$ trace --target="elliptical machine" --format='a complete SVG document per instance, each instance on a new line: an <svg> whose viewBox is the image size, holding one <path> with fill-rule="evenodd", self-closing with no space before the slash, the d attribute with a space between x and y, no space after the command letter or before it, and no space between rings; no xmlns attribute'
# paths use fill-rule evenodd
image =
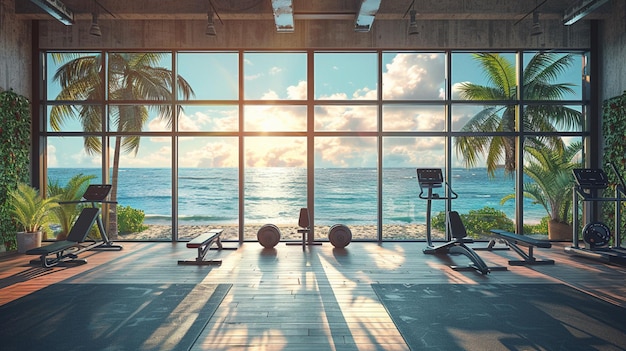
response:
<svg viewBox="0 0 626 351"><path fill-rule="evenodd" d="M446 211L447 242L439 245L434 245L432 241L431 230L431 220L432 200L450 200L458 198L458 194L454 192L448 184L443 178L443 174L441 169L427 168L417 168L417 178L420 188L419 198L427 201L426 216L426 227L427 247L422 250L426 254L461 254L469 258L472 263L466 267L454 266L449 266L453 269L458 270L472 269L482 274L487 274L494 270L506 270L506 267L489 267L474 250L465 244L474 242L471 238L467 238L467 233L464 225L457 211ZM433 190L437 188L443 188L445 183L445 188L442 195Z"/></svg>
<svg viewBox="0 0 626 351"><path fill-rule="evenodd" d="M572 246L564 249L567 253L578 256L597 260L603 262L613 264L626 265L626 249L621 246L621 204L626 198L626 183L613 163L609 163L610 168L619 181L615 188L614 197L602 197L599 192L608 188L609 184L607 174L601 169L574 169L573 173L576 181L573 191L573 231ZM579 243L579 201L596 203L601 202L614 202L614 223L613 246L609 246L612 234L608 226L604 223L592 220L588 221L582 230L583 247Z"/></svg>

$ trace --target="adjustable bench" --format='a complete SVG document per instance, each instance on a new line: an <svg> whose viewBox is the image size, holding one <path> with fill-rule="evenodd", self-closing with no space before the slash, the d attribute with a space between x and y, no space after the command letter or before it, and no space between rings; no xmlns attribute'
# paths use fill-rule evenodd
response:
<svg viewBox="0 0 626 351"><path fill-rule="evenodd" d="M533 255L533 251L534 247L543 248L551 248L551 244L549 241L536 239L527 236L521 235L506 231L492 228L491 233L498 238L503 240L507 246L508 246L521 256L524 260L509 260L509 265L525 265L554 264L554 260L537 260ZM524 252L519 246L523 246L528 247L528 253ZM491 240L488 247L493 247L496 241Z"/></svg>
<svg viewBox="0 0 626 351"><path fill-rule="evenodd" d="M54 242L48 245L26 251L26 255L38 255L41 257L37 260L32 260L30 264L40 264L46 268L52 267L64 263L86 264L86 260L77 258L79 254L101 244L98 242L90 242L87 244L83 244L100 213L99 208L83 208L75 223L70 230L66 240Z"/></svg>
<svg viewBox="0 0 626 351"><path fill-rule="evenodd" d="M224 229L214 229L207 232L196 237L187 243L186 248L194 248L198 250L198 254L195 260L179 260L177 264L188 265L206 265L221 264L222 260L205 260L205 257L208 252L213 244L215 243L219 250L223 249L220 237Z"/></svg>

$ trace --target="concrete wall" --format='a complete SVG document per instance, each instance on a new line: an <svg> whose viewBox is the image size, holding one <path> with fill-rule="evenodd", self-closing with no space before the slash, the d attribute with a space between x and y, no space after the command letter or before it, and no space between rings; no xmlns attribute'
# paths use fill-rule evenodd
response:
<svg viewBox="0 0 626 351"><path fill-rule="evenodd" d="M506 49L533 48L541 49L570 48L589 48L589 22L583 21L573 26L565 27L557 20L547 20L541 23L545 32L539 36L530 36L531 24L528 20L515 26L512 21L501 21L457 20L453 21L433 20L419 21L420 35L407 36L407 20L376 20L372 31L367 33L356 33L353 29L353 21L337 20L296 21L294 33L277 33L273 20L229 20L221 24L216 20L217 37L205 36L206 20L146 20L140 21L103 19L99 21L103 37L93 37L88 34L90 22L82 20L69 28L55 21L40 21L40 47L47 49L95 49L99 48L116 49L241 49L366 49L370 48L385 49Z"/></svg>
<svg viewBox="0 0 626 351"><path fill-rule="evenodd" d="M15 15L15 2L20 0L0 0L0 90L7 90L12 89L16 92L31 99L31 88L32 84L31 79L31 21L18 20Z"/></svg>
<svg viewBox="0 0 626 351"><path fill-rule="evenodd" d="M626 91L626 3L623 1L613 1L613 10L610 17L601 23L600 30L600 34L601 40L599 44L601 61L600 64L600 101L622 94Z"/></svg>

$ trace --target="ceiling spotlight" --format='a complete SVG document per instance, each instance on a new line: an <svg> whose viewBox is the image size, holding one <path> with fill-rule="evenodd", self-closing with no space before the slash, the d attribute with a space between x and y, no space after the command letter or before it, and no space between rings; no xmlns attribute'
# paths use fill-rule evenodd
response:
<svg viewBox="0 0 626 351"><path fill-rule="evenodd" d="M410 20L408 30L408 34L410 35L414 35L419 34L419 30L416 21L416 14L417 14L416 10L412 9L410 11Z"/></svg>
<svg viewBox="0 0 626 351"><path fill-rule="evenodd" d="M209 11L208 15L207 24L207 25L205 33L208 36L216 36L216 31L213 19L213 12Z"/></svg>
<svg viewBox="0 0 626 351"><path fill-rule="evenodd" d="M534 13L533 11L533 23L531 32L531 36L536 36L542 34L543 32L541 25L539 22L539 12L535 11Z"/></svg>
<svg viewBox="0 0 626 351"><path fill-rule="evenodd" d="M93 14L92 12L92 21L89 33L90 35L98 37L101 37L102 33L98 23L98 14L94 12Z"/></svg>

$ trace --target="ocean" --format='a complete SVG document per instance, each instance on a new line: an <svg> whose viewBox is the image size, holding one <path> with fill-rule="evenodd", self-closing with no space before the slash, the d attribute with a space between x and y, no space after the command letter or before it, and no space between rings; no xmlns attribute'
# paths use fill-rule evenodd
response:
<svg viewBox="0 0 626 351"><path fill-rule="evenodd" d="M330 168L315 170L314 196L315 200L315 219L317 225L331 225L335 223L350 225L375 225L377 220L377 170L370 168ZM238 224L238 170L234 168L192 168L179 170L179 196L178 203L179 223L196 225L209 224ZM249 168L245 170L244 199L245 223L291 223L297 220L300 207L307 207L306 168ZM144 210L146 224L170 224L172 212L172 170L159 168L120 168L117 200L119 205ZM500 169L495 178L489 178L485 169L479 168L474 169L454 168L452 172L451 188L458 194L458 198L452 201L452 209L462 214L485 207L491 207L506 213L509 218L514 218L515 205L513 200L500 204L503 197L514 192L514 179L503 174ZM426 201L418 197L420 189L416 179L416 168L392 168L383 170L382 185L383 224L416 224L425 223L426 213ZM100 170L93 168L48 168L48 178L63 185L73 176L80 173L98 176L91 183L100 183ZM525 198L524 213L525 223L536 223L547 214L542 207ZM433 216L444 209L444 201L433 200Z"/></svg>

